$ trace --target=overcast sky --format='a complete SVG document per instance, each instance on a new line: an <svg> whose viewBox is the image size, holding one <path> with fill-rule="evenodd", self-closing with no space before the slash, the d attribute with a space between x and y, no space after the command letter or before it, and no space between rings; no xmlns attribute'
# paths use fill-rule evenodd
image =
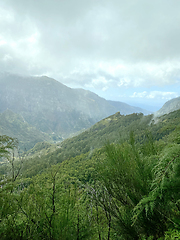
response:
<svg viewBox="0 0 180 240"><path fill-rule="evenodd" d="M167 101L172 98L180 96L180 0L75 0L2 0L0 3L0 71L31 75L44 75L52 77L70 87L79 87L90 90L107 99L121 101L148 109L157 110Z"/></svg>

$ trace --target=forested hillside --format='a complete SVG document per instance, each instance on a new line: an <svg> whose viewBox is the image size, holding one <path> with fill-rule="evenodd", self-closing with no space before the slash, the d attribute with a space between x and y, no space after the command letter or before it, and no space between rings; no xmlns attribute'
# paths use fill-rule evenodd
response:
<svg viewBox="0 0 180 240"><path fill-rule="evenodd" d="M59 144L39 143L32 149L19 156L13 154L17 147L17 141L12 138L1 136L0 143L1 164L0 213L0 239L71 239L117 240L122 239L127 240L136 239L147 240L156 239L161 240L180 239L180 120L180 110L167 114L155 119L153 115L133 114L125 116L117 113L97 123L86 131L72 138L67 139Z"/></svg>

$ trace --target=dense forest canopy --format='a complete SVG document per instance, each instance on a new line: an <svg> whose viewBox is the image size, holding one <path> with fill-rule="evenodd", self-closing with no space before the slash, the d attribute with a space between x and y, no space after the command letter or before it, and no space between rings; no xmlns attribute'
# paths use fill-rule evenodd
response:
<svg viewBox="0 0 180 240"><path fill-rule="evenodd" d="M160 239L180 239L180 121L180 110L154 119L153 115L133 114L124 116L119 113L102 120L86 131L72 138L65 140L59 144L39 143L32 149L19 155L17 140L6 136L0 136L0 155L1 159L0 174L1 181L0 196L0 239L4 240L11 239L71 239L117 240L122 239L126 240L139 239L143 240Z"/></svg>

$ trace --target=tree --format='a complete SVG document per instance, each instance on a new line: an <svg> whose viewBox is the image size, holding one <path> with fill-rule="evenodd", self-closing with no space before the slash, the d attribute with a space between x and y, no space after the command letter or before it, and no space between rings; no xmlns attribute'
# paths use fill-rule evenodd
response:
<svg viewBox="0 0 180 240"><path fill-rule="evenodd" d="M134 217L135 221L141 218L143 212L145 211L147 218L155 219L156 225L156 236L163 236L168 229L172 229L170 232L179 234L180 226L180 194L179 190L180 182L180 148L179 144L169 144L164 148L159 157L159 159L153 169L154 175L153 181L151 183L151 187L149 193L143 197L134 209ZM167 236L170 234L168 232Z"/></svg>
<svg viewBox="0 0 180 240"><path fill-rule="evenodd" d="M11 151L15 148L17 148L18 144L18 140L14 138L4 135L0 135L0 158L4 158L8 157L11 153Z"/></svg>
<svg viewBox="0 0 180 240"><path fill-rule="evenodd" d="M14 200L14 194L13 192L15 188L15 184L14 183L16 179L19 174L20 170L21 167L17 169L15 169L14 160L14 151L17 147L18 143L17 139L16 139L3 135L4 136L0 136L0 154L1 160L5 161L5 160L9 162L11 165L11 172L12 174L9 179L8 176L3 177L2 175L1 179L0 198L0 207L1 205L0 214L0 223L1 221L0 230L0 235L1 239L7 239L13 237L13 239L18 239L17 234L19 235L18 229L16 228L17 226L16 218L18 214L18 207L15 201Z"/></svg>
<svg viewBox="0 0 180 240"><path fill-rule="evenodd" d="M122 144L111 144L107 143L105 147L106 157L100 161L98 171L98 179L103 188L104 193L100 195L98 201L100 206L104 205L104 207L108 212L111 215L112 227L123 239L138 239L144 236L148 237L152 235L162 236L162 235L166 229L163 224L161 224L163 218L161 214L156 211L156 214L147 216L146 208L142 208L141 216L134 221L136 208L143 198L148 195L151 190L151 185L153 181L153 172L152 170L155 164L154 162L158 159L157 154L153 146L154 144L152 140L148 141L145 146L149 153L144 155L136 145L134 139L132 132L130 135L130 144L126 142Z"/></svg>

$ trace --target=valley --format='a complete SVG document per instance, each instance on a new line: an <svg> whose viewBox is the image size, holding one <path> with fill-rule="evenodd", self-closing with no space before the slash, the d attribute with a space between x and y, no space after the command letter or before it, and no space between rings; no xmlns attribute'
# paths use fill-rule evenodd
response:
<svg viewBox="0 0 180 240"><path fill-rule="evenodd" d="M72 89L51 78L45 77L27 77L5 73L0 75L0 121L4 123L4 116L8 125L9 126L3 126L0 130L0 135L5 134L16 138L14 131L16 124L16 129L19 133L17 136L23 151L31 148L39 141L48 141L52 143L61 141L90 127L97 122L119 111L123 114L130 114L136 112L142 112L145 114L149 113L148 111L138 108L130 106L124 103L114 104L89 91L81 89ZM25 129L32 132L31 136L34 135L30 140L25 138ZM18 121L22 122L21 127ZM33 132L33 128L36 133L35 135ZM8 119L5 117L9 114ZM10 111L8 114L7 110Z"/></svg>
<svg viewBox="0 0 180 240"><path fill-rule="evenodd" d="M70 240L85 239L105 239L110 240L149 239L167 240L180 238L180 197L179 193L180 179L180 109L174 109L180 99L175 99L170 102L171 109L168 102L155 114L140 113L140 109L131 108L123 103L113 103L105 100L90 92L79 90L70 89L49 78L31 79L34 83L33 90L25 93L25 88L31 89L28 80L24 86L19 78L12 89L15 80L11 80L12 75L3 91L1 87L0 140L0 179L1 183L0 194L0 236L1 240L14 239L47 239L51 240L62 239ZM69 90L71 98L64 98ZM38 91L42 86L40 81L44 81L42 90ZM0 80L1 86L6 83ZM10 90L9 96L7 92L10 85Z"/></svg>

